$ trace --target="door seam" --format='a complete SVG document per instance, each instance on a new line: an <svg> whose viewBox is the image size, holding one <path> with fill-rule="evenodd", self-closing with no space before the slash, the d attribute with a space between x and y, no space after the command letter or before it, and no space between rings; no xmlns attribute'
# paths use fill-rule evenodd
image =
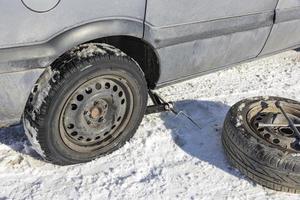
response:
<svg viewBox="0 0 300 200"><path fill-rule="evenodd" d="M142 37L144 40L145 32L146 24L146 20L147 10L148 0L145 0L144 16L143 23L143 32Z"/></svg>
<svg viewBox="0 0 300 200"><path fill-rule="evenodd" d="M274 27L276 21L277 13L277 8L280 0L277 0L276 6L275 6L274 10L273 14L274 13L273 19L273 23L271 27L270 31L262 48L256 57L256 59L259 55L260 56L264 49L267 44L267 42L268 42Z"/></svg>

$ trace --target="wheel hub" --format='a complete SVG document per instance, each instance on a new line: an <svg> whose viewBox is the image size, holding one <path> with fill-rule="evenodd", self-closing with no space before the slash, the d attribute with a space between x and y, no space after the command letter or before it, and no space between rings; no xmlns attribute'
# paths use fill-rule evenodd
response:
<svg viewBox="0 0 300 200"><path fill-rule="evenodd" d="M288 121L278 108L276 107L275 102L268 102L265 104L260 104L254 107L248 112L247 117L247 121L249 125L256 134L272 145L291 152L300 152L299 140L296 135L292 127L290 127ZM285 102L282 102L284 109L289 117L293 122L295 124L300 124L300 106L298 105ZM268 126L263 128L260 124L267 124ZM265 107L260 105L267 105Z"/></svg>
<svg viewBox="0 0 300 200"><path fill-rule="evenodd" d="M96 119L100 117L102 114L102 109L98 107L94 107L89 111L91 112L90 116L92 119Z"/></svg>
<svg viewBox="0 0 300 200"><path fill-rule="evenodd" d="M131 114L133 105L129 103L132 99L130 87L118 77L112 76L105 76L101 77L98 77L88 81L79 86L68 99L63 110L61 120L62 129L65 133L66 143L70 145L74 149L74 145L94 148L102 146L111 141L119 135L124 127L123 123L128 121Z"/></svg>
<svg viewBox="0 0 300 200"><path fill-rule="evenodd" d="M107 121L106 116L108 109L109 109L108 104L105 100L101 99L94 101L91 102L92 105L89 105L89 104L85 106L84 111L83 113L86 124L87 125L91 128L95 128L98 127L98 128Z"/></svg>

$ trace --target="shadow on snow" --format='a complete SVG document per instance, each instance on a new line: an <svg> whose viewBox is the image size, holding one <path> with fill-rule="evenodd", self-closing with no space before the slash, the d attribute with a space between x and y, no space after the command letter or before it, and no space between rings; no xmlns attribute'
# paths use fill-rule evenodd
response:
<svg viewBox="0 0 300 200"><path fill-rule="evenodd" d="M41 157L33 150L31 145L25 134L22 123L18 125L15 125L10 127L4 128L0 128L0 143L8 146L15 151L20 153L28 155L36 159L41 160Z"/></svg>
<svg viewBox="0 0 300 200"><path fill-rule="evenodd" d="M223 122L230 107L227 105L220 102L189 100L175 102L175 107L177 111L182 111L192 118L201 128L194 124L181 114L176 116L170 113L162 113L161 117L164 121L166 128L171 130L172 137L175 143L184 151L188 154L200 160L208 163L221 169L226 172L241 178L244 178L241 174L231 167L225 156L221 140Z"/></svg>
<svg viewBox="0 0 300 200"><path fill-rule="evenodd" d="M189 100L175 102L175 106L178 111L182 111L192 117L201 127L201 129L194 124L181 114L177 116L171 113L162 113L160 116L164 121L166 128L171 130L172 137L175 143L184 151L188 154L202 161L208 162L208 163L221 169L226 172L241 178L243 177L240 173L233 169L229 164L225 156L221 141L222 128L224 119L229 108L229 106L220 102ZM0 143L4 144L16 151L23 154L29 155L34 158L41 160L41 158L32 148L26 136L22 124L10 127L0 129Z"/></svg>

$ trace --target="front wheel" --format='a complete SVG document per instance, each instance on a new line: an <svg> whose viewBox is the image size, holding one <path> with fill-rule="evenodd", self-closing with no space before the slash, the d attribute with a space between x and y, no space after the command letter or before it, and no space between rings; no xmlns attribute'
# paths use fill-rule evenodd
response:
<svg viewBox="0 0 300 200"><path fill-rule="evenodd" d="M50 68L41 76L29 98L26 106L23 120L26 132L29 139L39 154L47 160L60 165L72 164L89 161L103 155L110 153L119 148L132 137L139 125L142 119L146 108L147 100L147 85L143 73L137 63L119 50L111 46L104 44L86 44L79 47L67 55L69 61L66 63L66 58L62 58Z"/></svg>

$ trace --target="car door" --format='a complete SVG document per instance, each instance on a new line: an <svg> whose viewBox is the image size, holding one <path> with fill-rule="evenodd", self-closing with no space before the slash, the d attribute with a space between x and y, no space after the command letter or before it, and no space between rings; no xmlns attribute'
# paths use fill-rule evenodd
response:
<svg viewBox="0 0 300 200"><path fill-rule="evenodd" d="M276 17L275 23L267 43L262 53L263 54L269 54L278 51L294 47L298 47L300 44L300 0L279 0L276 10Z"/></svg>
<svg viewBox="0 0 300 200"><path fill-rule="evenodd" d="M211 0L148 0L145 21L145 31L144 38L152 44L156 49L159 56L161 67L161 74L159 84L161 84L213 70L219 69L228 65L256 57L262 49L265 43L273 25L274 11L278 0Z"/></svg>

